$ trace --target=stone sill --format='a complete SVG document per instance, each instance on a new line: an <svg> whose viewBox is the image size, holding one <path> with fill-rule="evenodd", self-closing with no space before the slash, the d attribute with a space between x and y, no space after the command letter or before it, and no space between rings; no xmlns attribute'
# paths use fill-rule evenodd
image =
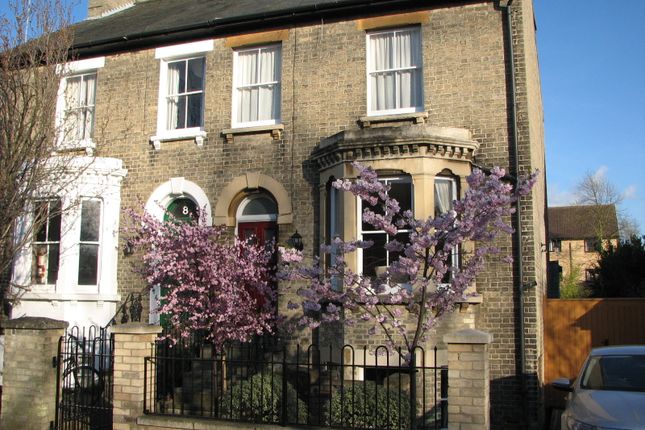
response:
<svg viewBox="0 0 645 430"><path fill-rule="evenodd" d="M225 137L227 143L233 143L235 135L254 134L270 133L274 141L275 140L280 140L282 137L284 129L284 124L270 124L268 125L264 125L248 127L233 128L227 129L222 130L221 135Z"/></svg>
<svg viewBox="0 0 645 430"><path fill-rule="evenodd" d="M194 140L196 145L199 147L202 147L207 136L207 132L202 130L186 130L185 133L174 132L165 134L163 133L150 137L149 141L153 146L156 151L161 150L161 143L164 142L184 140Z"/></svg>
<svg viewBox="0 0 645 430"><path fill-rule="evenodd" d="M412 112L410 113L383 115L364 116L359 118L358 123L362 128L366 128L371 127L372 124L393 122L410 121L417 124L425 123L428 117L428 112Z"/></svg>
<svg viewBox="0 0 645 430"><path fill-rule="evenodd" d="M45 292L41 293L31 291L25 294L21 298L21 300L26 301L66 301L89 302L113 302L117 303L121 300L121 296L118 294L75 293L49 293Z"/></svg>

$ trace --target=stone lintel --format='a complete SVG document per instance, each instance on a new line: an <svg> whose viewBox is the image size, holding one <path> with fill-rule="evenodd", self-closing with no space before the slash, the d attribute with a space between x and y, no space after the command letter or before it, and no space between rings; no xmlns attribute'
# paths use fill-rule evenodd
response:
<svg viewBox="0 0 645 430"><path fill-rule="evenodd" d="M130 323L114 325L111 329L112 333L117 334L158 334L162 332L162 327L157 325L151 325L143 323L137 322L132 322Z"/></svg>
<svg viewBox="0 0 645 430"><path fill-rule="evenodd" d="M492 342L493 338L492 334L474 329L464 329L446 334L443 338L444 343L449 344L489 344Z"/></svg>
<svg viewBox="0 0 645 430"><path fill-rule="evenodd" d="M20 318L3 321L2 325L6 329L44 330L66 329L69 325L69 322L43 317L32 317L26 316Z"/></svg>

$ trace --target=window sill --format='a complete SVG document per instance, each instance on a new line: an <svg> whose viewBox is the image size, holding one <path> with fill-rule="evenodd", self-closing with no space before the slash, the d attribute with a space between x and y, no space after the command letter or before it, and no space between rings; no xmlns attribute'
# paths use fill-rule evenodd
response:
<svg viewBox="0 0 645 430"><path fill-rule="evenodd" d="M226 129L222 130L221 134L225 137L227 143L233 143L235 135L252 134L270 133L274 140L280 140L282 137L284 129L284 124L270 124L268 125L261 125L257 126L245 127Z"/></svg>
<svg viewBox="0 0 645 430"><path fill-rule="evenodd" d="M182 140L189 140L193 139L198 147L202 147L207 136L207 132L201 129L183 129L179 130L165 131L150 137L150 141L155 150L160 150L162 142Z"/></svg>
<svg viewBox="0 0 645 430"><path fill-rule="evenodd" d="M69 152L84 150L87 156L92 156L96 148L96 144L91 138L77 141L61 142L58 148L58 152L62 153Z"/></svg>
<svg viewBox="0 0 645 430"><path fill-rule="evenodd" d="M90 302L120 302L121 296L117 294L77 293L67 293L39 292L30 291L24 294L21 298L21 300L36 301L67 301Z"/></svg>
<svg viewBox="0 0 645 430"><path fill-rule="evenodd" d="M392 114L382 115L371 115L360 117L358 121L359 125L363 128L371 127L372 124L394 122L410 121L416 124L426 123L428 116L428 112L411 112L409 113Z"/></svg>

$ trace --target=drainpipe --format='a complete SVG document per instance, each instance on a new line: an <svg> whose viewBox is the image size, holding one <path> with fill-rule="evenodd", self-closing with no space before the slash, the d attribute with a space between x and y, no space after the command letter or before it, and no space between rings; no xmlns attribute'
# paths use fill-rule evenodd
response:
<svg viewBox="0 0 645 430"><path fill-rule="evenodd" d="M526 372L527 368L525 349L525 324L524 322L525 312L524 308L525 290L535 285L533 283L526 285L523 282L524 275L522 241L522 212L521 203L519 200L516 209L514 228L516 232L514 236L515 245L518 252L517 264L519 283L519 314L520 340L519 357L521 366L520 371L521 392L523 400L523 415L526 423L528 426L529 416L528 391ZM509 47L511 91L510 97L511 103L511 116L512 138L511 144L512 148L514 161L513 166L516 177L519 177L518 131L517 118L516 93L516 79L515 72L512 23L512 13L511 6L514 0L500 0L500 6L504 8L506 21L506 35Z"/></svg>

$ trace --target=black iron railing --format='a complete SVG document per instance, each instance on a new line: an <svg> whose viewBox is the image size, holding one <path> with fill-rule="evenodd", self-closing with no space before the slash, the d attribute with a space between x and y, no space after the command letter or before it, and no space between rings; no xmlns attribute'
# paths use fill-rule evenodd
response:
<svg viewBox="0 0 645 430"><path fill-rule="evenodd" d="M157 344L154 353L145 360L145 413L178 416L189 416L247 422L369 429L438 429L447 427L447 404L448 371L446 366L436 366L437 348L426 354L422 347L416 350L415 367L405 363L398 351L389 351L384 347L356 350L348 345L341 348L285 348L272 345L252 345L229 347L216 353L210 345L194 343L173 346L163 342Z"/></svg>

